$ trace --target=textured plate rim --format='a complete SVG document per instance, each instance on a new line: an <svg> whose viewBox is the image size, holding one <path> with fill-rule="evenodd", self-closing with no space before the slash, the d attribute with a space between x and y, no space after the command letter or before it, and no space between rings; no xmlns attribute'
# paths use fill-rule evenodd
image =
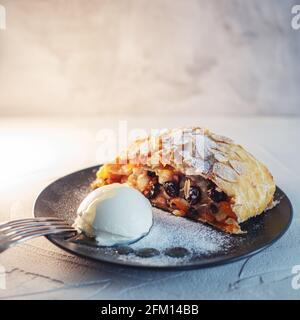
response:
<svg viewBox="0 0 300 320"><path fill-rule="evenodd" d="M292 222L293 218L293 208L292 204L290 200L286 194L280 187L276 186L277 189L283 194L286 199L290 212L290 217L288 222L278 235L271 240L255 250L247 252L247 253L232 257L233 256L224 257L220 260L203 263L196 262L194 263L187 263L183 265L178 264L178 265L146 265L139 264L126 261L117 260L113 261L103 258L104 256L97 258L80 253L67 247L60 243L58 239L51 236L45 236L49 241L59 248L76 256L101 263L123 267L127 267L131 268L148 270L167 271L193 270L198 269L210 268L228 264L249 258L253 256L266 249L276 242L286 233L290 226ZM80 170L74 171L59 178L54 180L46 185L38 194L34 202L32 211L33 217L37 217L36 214L36 206L43 192L53 184L58 182L68 177L81 172L96 170L103 165L101 164L99 165L91 166Z"/></svg>

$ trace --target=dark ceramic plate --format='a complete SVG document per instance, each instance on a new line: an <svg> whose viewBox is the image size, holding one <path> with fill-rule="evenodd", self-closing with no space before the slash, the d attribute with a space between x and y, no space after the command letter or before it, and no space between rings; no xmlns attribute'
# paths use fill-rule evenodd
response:
<svg viewBox="0 0 300 320"><path fill-rule="evenodd" d="M56 245L74 254L99 261L134 267L169 269L186 269L206 267L232 262L255 254L274 243L287 231L292 219L292 206L289 200L282 190L277 187L275 196L275 200L280 200L279 204L267 212L244 223L242 227L248 233L241 235L227 235L211 227L182 218L176 217L157 209L154 210L154 224L150 232L146 237L135 243L124 247L99 247L93 240L78 236L69 237L59 236L49 236L48 239ZM34 205L34 213L35 217L55 216L67 220L71 225L76 215L76 211L83 198L91 191L90 184L93 180L98 166L85 169L65 176L52 183L41 192Z"/></svg>

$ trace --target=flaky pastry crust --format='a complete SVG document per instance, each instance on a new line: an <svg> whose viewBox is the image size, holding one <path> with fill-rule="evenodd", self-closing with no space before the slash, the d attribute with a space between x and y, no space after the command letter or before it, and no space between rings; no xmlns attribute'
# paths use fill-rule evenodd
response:
<svg viewBox="0 0 300 320"><path fill-rule="evenodd" d="M272 176L264 164L259 161L241 146L235 143L230 139L223 136L217 135L204 128L198 127L185 128L166 130L155 136L149 136L145 138L136 140L130 145L126 151L117 157L116 162L121 164L126 163L140 166L154 171L167 167L182 174L186 177L195 177L199 176L211 181L230 198L230 206L235 215L238 224L242 223L250 218L260 214L272 203L275 190L275 184ZM100 168L93 186L98 187L104 184L103 175L103 168L102 173ZM231 233L239 233L242 231L236 227ZM201 218L197 220L204 221Z"/></svg>

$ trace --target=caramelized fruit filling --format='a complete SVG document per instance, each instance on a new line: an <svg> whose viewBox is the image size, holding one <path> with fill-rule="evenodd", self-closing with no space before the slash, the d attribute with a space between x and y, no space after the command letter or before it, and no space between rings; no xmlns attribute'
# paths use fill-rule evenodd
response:
<svg viewBox="0 0 300 320"><path fill-rule="evenodd" d="M165 167L154 171L145 169L144 167L129 165L110 164L102 167L97 174L97 179L92 186L96 188L103 185L114 183L127 183L141 192L150 200L153 205L166 210L171 211L174 215L187 217L196 220L201 220L223 228L231 232L237 225L237 218L231 207L231 199L223 192L211 181L199 176L185 176L178 172L173 171L172 168Z"/></svg>

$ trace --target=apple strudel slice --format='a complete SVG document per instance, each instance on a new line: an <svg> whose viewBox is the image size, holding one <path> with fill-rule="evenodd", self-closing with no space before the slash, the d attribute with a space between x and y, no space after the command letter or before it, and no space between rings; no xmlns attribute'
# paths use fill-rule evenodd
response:
<svg viewBox="0 0 300 320"><path fill-rule="evenodd" d="M113 183L126 183L140 191L151 201L152 205L180 216L207 223L227 233L238 234L242 232L240 224L250 218L260 214L272 203L275 190L275 184L272 176L266 167L243 148L228 138L215 134L204 128L194 127L178 129L166 130L156 135L134 141L125 152L120 155L113 161L105 164L98 170L96 179L92 184L93 188Z"/></svg>

